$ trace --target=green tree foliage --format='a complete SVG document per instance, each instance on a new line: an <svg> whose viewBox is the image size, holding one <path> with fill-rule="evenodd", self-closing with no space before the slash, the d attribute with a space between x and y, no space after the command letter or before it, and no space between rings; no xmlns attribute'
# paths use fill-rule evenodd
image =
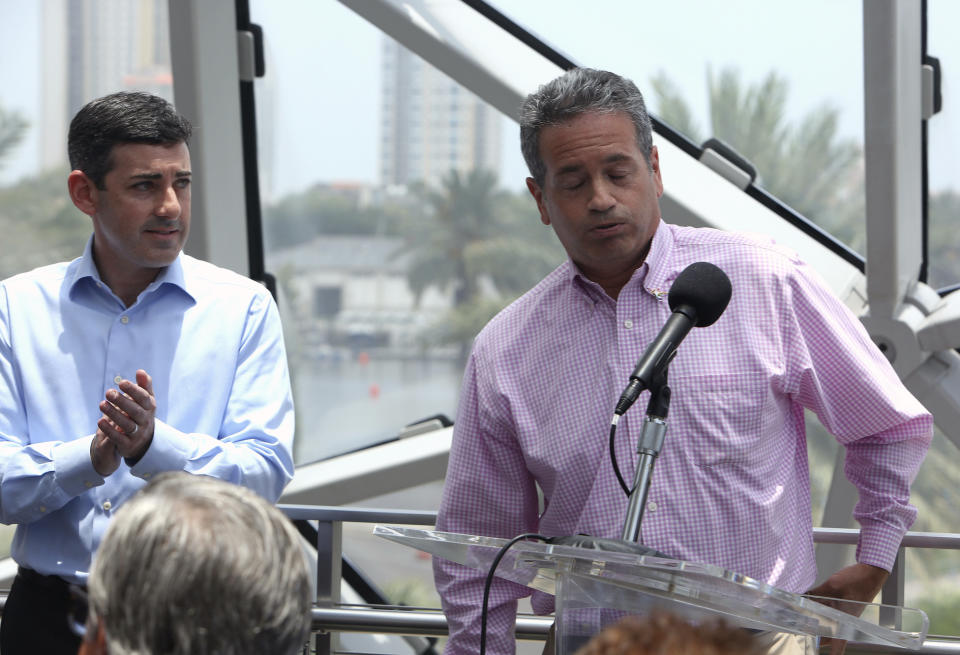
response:
<svg viewBox="0 0 960 655"><path fill-rule="evenodd" d="M492 283L494 296L512 298L526 290L557 265L557 249L529 227L540 225L533 202L527 198L524 205L517 204L515 197L497 188L496 176L492 172L478 169L463 175L453 170L444 178L440 189L424 188L419 190L426 211L405 229L406 251L414 255L408 279L417 296L430 286L453 290L455 307L477 302L483 290L482 279Z"/></svg>
<svg viewBox="0 0 960 655"><path fill-rule="evenodd" d="M360 190L345 189L320 184L308 190L286 196L264 210L264 231L267 250L272 251L299 245L321 235L397 235L399 225L409 220L415 209L409 199L399 198L388 198L375 202L366 198Z"/></svg>
<svg viewBox="0 0 960 655"><path fill-rule="evenodd" d="M563 260L563 251L550 231L540 223L534 203L530 198L498 189L496 177L492 172L478 169L463 175L454 170L444 177L440 189L421 187L418 191L426 211L405 227L405 250L412 258L407 280L418 298L429 286L453 292L453 309L443 322L430 332L431 341L459 344L464 357L473 338L486 322L508 303L533 286Z"/></svg>
<svg viewBox="0 0 960 655"><path fill-rule="evenodd" d="M81 254L84 245L92 230L89 217L77 210L69 198L66 187L67 169L63 167L27 178L11 186L0 189L0 233L16 237L0 239L0 278L58 261L73 259Z"/></svg>
<svg viewBox="0 0 960 655"><path fill-rule="evenodd" d="M0 167L25 135L28 127L28 122L19 114L0 107Z"/></svg>
<svg viewBox="0 0 960 655"><path fill-rule="evenodd" d="M745 86L736 70L726 69L715 75L708 70L707 78L710 118L709 135L727 143L756 167L759 185L855 249L864 249L865 235L862 149L854 141L840 138L838 134L839 112L835 108L824 106L812 111L793 124L787 120L788 82L774 71L757 84ZM704 133L694 120L689 105L664 72L651 80L657 116L698 143L703 142Z"/></svg>
<svg viewBox="0 0 960 655"><path fill-rule="evenodd" d="M945 191L930 195L928 206L929 222L929 260L930 264L928 278L929 284L936 288L954 285L960 282L960 240L958 236L956 226L960 213L960 194L952 191Z"/></svg>
<svg viewBox="0 0 960 655"><path fill-rule="evenodd" d="M67 170L61 168L23 179L14 184L0 189L0 233L8 236L0 241L0 279L43 265L78 256L91 229L89 219L75 208L67 195L66 184ZM25 135L29 126L23 116L0 107L0 167Z"/></svg>
<svg viewBox="0 0 960 655"><path fill-rule="evenodd" d="M960 635L960 592L957 591L956 580L952 580L943 585L939 592L934 595L922 597L910 603L911 605L925 611L930 621L929 635L954 636Z"/></svg>

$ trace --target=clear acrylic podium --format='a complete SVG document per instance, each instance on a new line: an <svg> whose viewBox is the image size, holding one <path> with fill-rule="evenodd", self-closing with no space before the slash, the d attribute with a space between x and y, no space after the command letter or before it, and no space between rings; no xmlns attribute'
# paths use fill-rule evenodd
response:
<svg viewBox="0 0 960 655"><path fill-rule="evenodd" d="M918 650L928 631L928 618L918 609L850 602L844 610L864 609L860 617L826 606L806 596L788 592L743 575L713 566L662 558L524 541L512 545L496 569L497 576L556 596L557 655L570 655L605 625L625 615L646 614L655 610L666 610L694 621L709 617L721 617L731 624L754 630L788 632ZM392 526L375 526L376 535L485 572L508 540Z"/></svg>

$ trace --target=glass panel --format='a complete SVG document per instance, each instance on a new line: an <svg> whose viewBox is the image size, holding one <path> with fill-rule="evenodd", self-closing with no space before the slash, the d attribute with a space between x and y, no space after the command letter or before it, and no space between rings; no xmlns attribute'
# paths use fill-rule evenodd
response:
<svg viewBox="0 0 960 655"><path fill-rule="evenodd" d="M109 4L94 0L76 0L69 2L23 2L0 0L0 139L0 234L15 236L0 239L0 279L53 262L72 259L80 255L91 230L90 220L72 205L65 189L67 172L66 137L70 120L83 104L95 98L119 90L144 90L172 99L167 0L144 0ZM0 558L8 555L13 526L0 526Z"/></svg>
<svg viewBox="0 0 960 655"><path fill-rule="evenodd" d="M16 234L17 238L0 241L0 277L79 255L90 230L89 219L74 208L66 193L66 136L70 119L82 105L92 99L119 90L145 90L172 99L172 85L166 0L109 4L88 0L73 2L20 3L7 1L0 3L3 18L0 24L0 113L0 229L5 234Z"/></svg>
<svg viewBox="0 0 960 655"><path fill-rule="evenodd" d="M905 604L925 610L930 618L929 634L960 635L960 556L959 550L923 549L914 548L907 551ZM957 508L960 504L960 487L957 483L957 447L937 428L931 447L912 489L911 501L918 509L918 517L911 530L921 532L957 533Z"/></svg>
<svg viewBox="0 0 960 655"><path fill-rule="evenodd" d="M928 252L929 258L928 283L936 289L960 283L960 237L956 228L960 212L960 184L955 173L960 162L956 153L960 138L960 110L951 94L960 91L960 47L950 30L950 21L960 21L960 4L943 0L927 0L927 54L939 59L941 66L942 110L928 121ZM908 552L906 602L927 611L930 617L930 634L960 635L960 593L957 581L960 576L960 551L915 549ZM936 532L957 532L956 509L960 502L960 483L957 471L957 447L937 429L933 444L915 484L912 500L921 510L914 530Z"/></svg>
<svg viewBox="0 0 960 655"><path fill-rule="evenodd" d="M939 288L960 283L960 234L956 227L960 212L960 182L956 174L960 160L957 155L960 138L960 110L951 94L960 90L960 69L956 66L960 59L960 46L949 28L960 20L960 4L946 0L928 0L927 32L928 36L928 54L939 59L941 66L943 103L942 110L928 121L928 159L929 181L928 211L929 219L929 285Z"/></svg>
<svg viewBox="0 0 960 655"><path fill-rule="evenodd" d="M863 176L862 11L859 0L771 3L764 0L736 0L720 3L704 0L675 3L598 3L588 12L578 0L534 0L511 3L494 1L507 14L582 65L611 70L632 78L645 95L651 112L698 143L713 136L727 142L756 167L761 186L859 252L863 252L865 230Z"/></svg>
<svg viewBox="0 0 960 655"><path fill-rule="evenodd" d="M298 408L297 463L305 463L394 438L404 425L438 413L454 417L463 365L474 335L492 315L564 260L563 250L541 223L525 186L517 125L340 4L327 2L251 3L251 19L264 28L268 76L256 82L267 268L276 275L286 302L285 326Z"/></svg>

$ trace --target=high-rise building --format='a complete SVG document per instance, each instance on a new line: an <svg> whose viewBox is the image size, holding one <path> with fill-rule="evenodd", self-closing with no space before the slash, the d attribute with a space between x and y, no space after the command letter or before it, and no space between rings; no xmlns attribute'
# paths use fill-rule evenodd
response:
<svg viewBox="0 0 960 655"><path fill-rule="evenodd" d="M172 101L173 92L169 43L169 25L167 0L132 0L120 2L104 2L100 0L44 0L42 21L44 38L43 128L40 146L41 166L45 168L61 164L65 157L66 130L70 119L87 101L119 90L140 90L150 92Z"/></svg>
<svg viewBox="0 0 960 655"><path fill-rule="evenodd" d="M501 116L496 110L438 70L392 40L385 37L383 42L380 159L380 182L385 185L406 185L419 181L435 187L451 169L464 173L476 168L484 168L499 173Z"/></svg>

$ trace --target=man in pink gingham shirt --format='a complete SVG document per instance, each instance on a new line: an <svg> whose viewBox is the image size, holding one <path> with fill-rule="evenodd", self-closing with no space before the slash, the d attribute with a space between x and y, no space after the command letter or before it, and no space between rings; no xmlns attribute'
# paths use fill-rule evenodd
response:
<svg viewBox="0 0 960 655"><path fill-rule="evenodd" d="M862 528L854 565L835 573L812 594L871 601L886 579L902 537L915 518L908 491L932 438L932 417L904 387L858 321L795 254L764 239L664 223L658 203L662 188L658 156L642 97L631 81L609 73L577 68L545 86L526 100L521 117L521 145L532 176L526 180L545 224L552 225L570 259L492 320L478 336L467 366L437 529L508 538L523 533L620 537L628 501L610 465L606 439L614 406L638 359L671 314L665 295L678 274L692 262L711 261L729 276L733 291L729 306L715 325L690 332L670 366L671 405L666 439L656 466L640 529L643 543L676 558L718 565L793 592L806 592L816 579L803 408L811 409L846 449L846 475L860 492L855 514ZM450 626L449 655L478 653L483 573L437 558L434 573ZM486 653L513 654L516 601L531 590L496 578L491 592ZM634 407L617 424L617 458L625 479L633 480L633 463L643 412ZM551 612L553 598L536 592L531 601L536 612ZM539 517L537 486L543 491L544 509Z"/></svg>

